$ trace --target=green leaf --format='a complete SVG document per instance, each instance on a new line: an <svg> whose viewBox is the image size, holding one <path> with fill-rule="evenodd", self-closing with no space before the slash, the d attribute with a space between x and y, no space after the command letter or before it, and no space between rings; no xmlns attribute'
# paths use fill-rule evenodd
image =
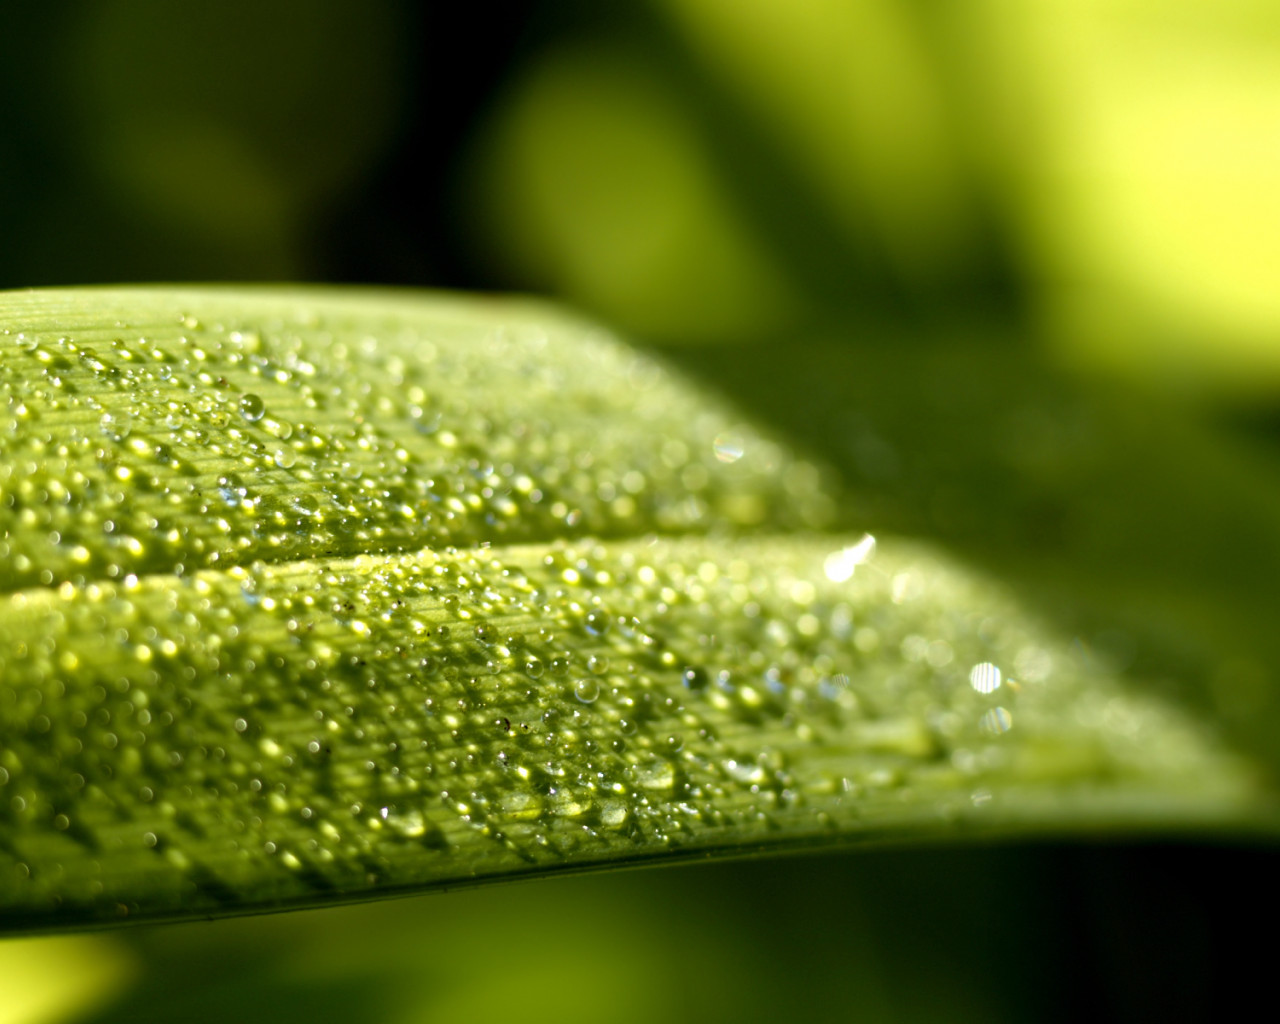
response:
<svg viewBox="0 0 1280 1024"><path fill-rule="evenodd" d="M29 929L278 908L564 869L821 844L1109 828L1272 828L1265 774L1222 742L1208 722L1055 635L994 583L924 545L833 530L852 516L837 482L727 407L588 324L536 303L392 293L255 289L90 289L7 294L0 304L0 875L0 926Z"/></svg>

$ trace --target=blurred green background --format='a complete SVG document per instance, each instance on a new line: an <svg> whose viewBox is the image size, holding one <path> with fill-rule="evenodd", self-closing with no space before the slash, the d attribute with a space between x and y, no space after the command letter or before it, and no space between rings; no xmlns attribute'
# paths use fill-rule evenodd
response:
<svg viewBox="0 0 1280 1024"><path fill-rule="evenodd" d="M1274 774L1280 510L1280 8L1268 0L967 0L536 0L479 5L339 0L102 0L0 7L0 287L156 281L307 281L537 291L581 306L670 357L840 469L849 485L848 526L926 535L1004 579L1101 659L1178 693ZM867 852L579 878L305 914L0 944L0 1022L155 1020L709 1019L1036 1020L1210 1012L1215 992L1237 979L1235 907L1274 911L1271 853L1184 841L1170 846L1097 845Z"/></svg>

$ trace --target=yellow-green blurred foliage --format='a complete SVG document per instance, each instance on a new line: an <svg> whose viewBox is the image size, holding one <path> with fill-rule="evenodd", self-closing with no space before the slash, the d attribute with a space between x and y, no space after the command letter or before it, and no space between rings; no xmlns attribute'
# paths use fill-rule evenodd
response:
<svg viewBox="0 0 1280 1024"><path fill-rule="evenodd" d="M494 140L481 155L474 193L482 211L484 232L495 258L515 277L534 286L550 288L597 309L641 334L669 338L731 338L740 333L785 326L797 301L781 267L730 204L694 120L685 111L680 92L644 52L620 39L553 50L523 78L490 129Z"/></svg>
<svg viewBox="0 0 1280 1024"><path fill-rule="evenodd" d="M1185 387L1268 394L1280 383L1280 8L1263 0L1053 0L1034 4L997 0L949 4L896 1L651 0L655 29L637 44L634 31L601 29L584 41L540 53L511 83L479 149L482 174L470 197L483 212L488 250L521 280L554 288L637 330L668 337L736 337L744 330L775 332L795 310L806 254L771 249L759 231L764 202L786 211L795 201L781 190L744 203L734 179L751 170L708 154L717 144L704 96L711 92L752 123L757 149L786 166L786 185L801 190L883 280L922 308L981 298L984 266L1002 257L1019 301L1052 344L1073 362ZM874 315L878 299L853 261L847 267L850 306Z"/></svg>

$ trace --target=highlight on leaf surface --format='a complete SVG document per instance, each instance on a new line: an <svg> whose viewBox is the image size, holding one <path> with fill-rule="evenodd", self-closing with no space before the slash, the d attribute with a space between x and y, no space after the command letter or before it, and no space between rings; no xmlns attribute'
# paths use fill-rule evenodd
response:
<svg viewBox="0 0 1280 1024"><path fill-rule="evenodd" d="M0 296L0 910L0 928L27 929L305 905L555 869L852 840L1064 828L1235 825L1248 821L1259 783L1201 720L1113 675L1025 614L997 587L923 546L830 531L845 497L831 479L722 405L590 325L537 303L382 292L251 289L75 289Z"/></svg>

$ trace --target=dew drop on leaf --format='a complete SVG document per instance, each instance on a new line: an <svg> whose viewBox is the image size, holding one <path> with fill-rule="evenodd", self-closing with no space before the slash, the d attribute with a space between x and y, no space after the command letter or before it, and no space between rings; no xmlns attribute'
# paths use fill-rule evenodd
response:
<svg viewBox="0 0 1280 1024"><path fill-rule="evenodd" d="M256 393L247 393L240 398L239 407L241 416L250 423L256 423L262 419L266 410L265 401Z"/></svg>
<svg viewBox="0 0 1280 1024"><path fill-rule="evenodd" d="M1003 679L1001 671L995 664L983 662L972 666L968 677L970 685L977 693L989 694L1001 687Z"/></svg>

